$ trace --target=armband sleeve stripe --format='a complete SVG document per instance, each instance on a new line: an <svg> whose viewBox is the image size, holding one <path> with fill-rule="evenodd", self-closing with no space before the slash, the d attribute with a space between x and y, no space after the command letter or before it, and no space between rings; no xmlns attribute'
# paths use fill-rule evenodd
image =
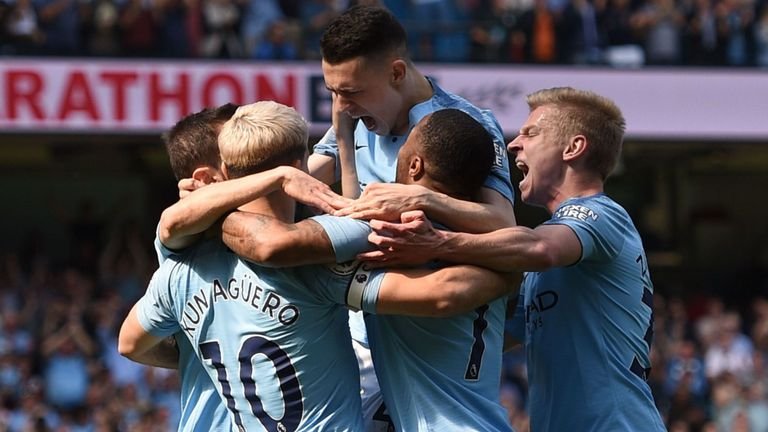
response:
<svg viewBox="0 0 768 432"><path fill-rule="evenodd" d="M357 268L348 286L346 299L348 307L354 311L358 311L362 309L362 301L365 287L371 276L371 268L361 263Z"/></svg>

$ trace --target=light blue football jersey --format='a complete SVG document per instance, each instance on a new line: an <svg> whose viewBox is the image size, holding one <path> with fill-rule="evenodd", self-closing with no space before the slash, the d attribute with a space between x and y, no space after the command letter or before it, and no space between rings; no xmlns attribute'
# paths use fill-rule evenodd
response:
<svg viewBox="0 0 768 432"><path fill-rule="evenodd" d="M346 266L309 266L286 269L266 268L241 260L219 241L213 240L188 249L184 254L168 258L153 277L146 295L137 303L138 320L144 329L155 336L165 337L181 330L189 341L228 408L235 430L258 431L297 431L320 430L356 431L362 430L358 371L347 324L346 292L353 273Z"/></svg>
<svg viewBox="0 0 768 432"><path fill-rule="evenodd" d="M650 363L649 354L652 335L652 303L653 289L641 240L630 217L622 207L605 195L600 195L566 200L545 224L561 224L570 227L580 240L583 250L581 259L574 265L525 274L518 311L524 311L524 323L517 312L516 322L524 324L529 383L529 409L531 417L531 430L543 432L580 431L664 431L665 427L655 406L646 378Z"/></svg>
<svg viewBox="0 0 768 432"><path fill-rule="evenodd" d="M228 431L232 428L229 414L211 379L203 368L202 364L195 354L189 341L180 332L174 335L179 351L179 361L178 370L180 377L180 415L177 431L182 432L195 432ZM154 242L155 249L160 266L169 257L177 253L165 247L156 235Z"/></svg>
<svg viewBox="0 0 768 432"><path fill-rule="evenodd" d="M471 312L449 318L428 318L391 315L375 315L378 294L384 275L384 270L364 271L364 266L358 271L347 295L348 305L363 309L376 372L389 414L398 431L511 431L506 409L499 403L503 336L507 297L500 298ZM338 259L348 259L360 251L361 239L366 239L370 229L364 222L325 215L313 218L328 232Z"/></svg>
<svg viewBox="0 0 768 432"><path fill-rule="evenodd" d="M510 182L509 163L503 133L497 120L490 111L477 108L465 99L440 88L434 80L428 78L433 90L433 97L414 106L409 111L409 132L425 116L441 109L458 109L468 114L485 127L493 138L496 157L491 174L485 181L484 186L496 191L513 203L514 199L514 190ZM408 135L398 136L379 136L369 130L359 121L354 132L355 162L361 192L369 183L394 182L398 152L406 140ZM313 152L332 157L336 160L335 172L338 180L341 176L335 133L331 127L325 135L313 148ZM351 314L350 325L354 339L367 346L364 323L361 314Z"/></svg>

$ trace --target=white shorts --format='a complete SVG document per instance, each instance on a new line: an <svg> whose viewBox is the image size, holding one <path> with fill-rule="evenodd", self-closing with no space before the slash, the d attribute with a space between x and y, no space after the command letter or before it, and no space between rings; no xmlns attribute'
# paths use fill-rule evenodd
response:
<svg viewBox="0 0 768 432"><path fill-rule="evenodd" d="M360 371L361 397L364 424L366 432L389 432L394 431L394 426L389 417L386 411L377 378L374 369L370 351L369 349L359 342L353 339L352 343L357 358Z"/></svg>

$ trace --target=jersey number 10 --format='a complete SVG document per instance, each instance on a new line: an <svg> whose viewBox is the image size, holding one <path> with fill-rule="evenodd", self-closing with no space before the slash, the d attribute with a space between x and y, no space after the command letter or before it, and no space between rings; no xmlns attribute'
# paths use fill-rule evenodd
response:
<svg viewBox="0 0 768 432"><path fill-rule="evenodd" d="M260 336L250 336L244 340L239 351L237 361L239 365L239 379L243 388L243 396L248 402L251 412L259 421L268 432L291 432L296 430L302 418L303 410L303 402L299 383L295 369L285 351L280 348L277 344ZM256 385L253 375L253 369L252 358L258 354L263 355L272 362L276 371L285 409L282 418L274 419L265 412L261 401L256 392ZM221 386L222 394L226 400L228 409L233 413L236 424L241 432L246 430L233 395L226 367L222 359L220 346L218 341L208 341L200 343L199 347L204 359L209 360L217 372L217 378Z"/></svg>

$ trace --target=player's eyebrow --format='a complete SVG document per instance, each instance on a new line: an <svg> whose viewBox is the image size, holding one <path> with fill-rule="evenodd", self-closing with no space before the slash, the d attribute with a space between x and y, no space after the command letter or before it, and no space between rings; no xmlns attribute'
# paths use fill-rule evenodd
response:
<svg viewBox="0 0 768 432"><path fill-rule="evenodd" d="M361 90L360 89L352 87L341 86L337 88L333 88L327 85L326 84L326 89L331 92L340 93L353 93L358 92Z"/></svg>

